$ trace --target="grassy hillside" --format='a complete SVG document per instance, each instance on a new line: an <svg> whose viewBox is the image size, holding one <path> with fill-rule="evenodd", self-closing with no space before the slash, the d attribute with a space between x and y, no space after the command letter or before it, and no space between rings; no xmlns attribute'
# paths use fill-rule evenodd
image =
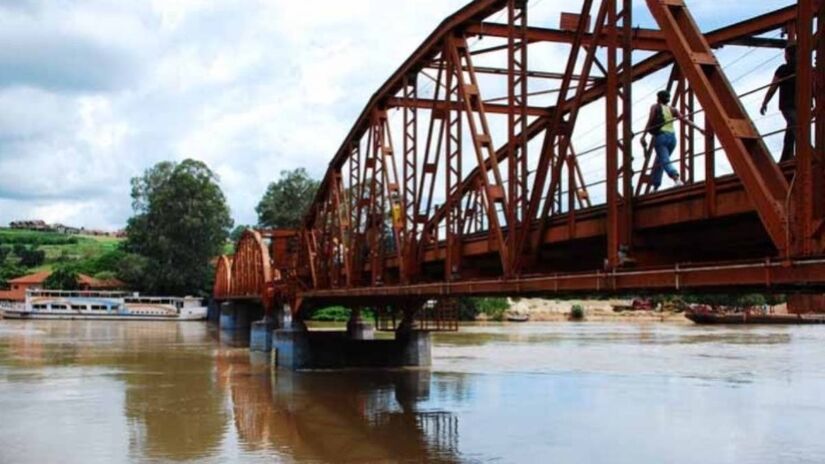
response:
<svg viewBox="0 0 825 464"><path fill-rule="evenodd" d="M95 260L117 248L122 239L111 237L72 235L68 235L52 232L43 232L0 228L0 246L11 250L16 246L24 246L45 252L45 261L40 265L35 267L27 268L27 272L35 272L45 270L51 270L59 262L69 262L91 261ZM6 264L18 264L19 258L11 251L5 260Z"/></svg>

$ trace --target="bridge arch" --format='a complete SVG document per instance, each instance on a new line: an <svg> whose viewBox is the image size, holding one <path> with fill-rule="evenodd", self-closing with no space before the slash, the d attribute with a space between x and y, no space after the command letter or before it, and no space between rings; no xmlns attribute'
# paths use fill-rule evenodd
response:
<svg viewBox="0 0 825 464"><path fill-rule="evenodd" d="M232 257L230 256L224 255L219 257L216 264L215 277L213 288L213 296L217 299L222 299L226 298L230 295L232 271Z"/></svg>
<svg viewBox="0 0 825 464"><path fill-rule="evenodd" d="M230 293L233 298L259 298L266 306L269 301L269 285L272 281L273 274L269 250L260 233L249 228L242 235L237 243L234 257L231 264L231 278Z"/></svg>

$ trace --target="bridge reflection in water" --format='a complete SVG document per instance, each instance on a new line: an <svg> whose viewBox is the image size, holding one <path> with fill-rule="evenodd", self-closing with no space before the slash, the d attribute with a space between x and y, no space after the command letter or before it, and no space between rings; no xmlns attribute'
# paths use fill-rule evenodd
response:
<svg viewBox="0 0 825 464"><path fill-rule="evenodd" d="M292 459L332 462L343 460L355 462L397 460L452 462L458 460L459 420L449 412L419 409L419 405L429 399L432 376L428 370L411 370L308 372L275 371L269 368L266 361L246 352L228 351L216 357L217 370L221 385L231 398L234 421L239 440L247 452L288 450Z"/></svg>
<svg viewBox="0 0 825 464"><path fill-rule="evenodd" d="M399 460L447 462L458 461L458 419L450 413L419 407L430 398L431 372L424 370L293 372L273 370L258 354L236 346L243 342L199 324L161 324L149 322L49 321L10 322L0 320L0 405L4 419L0 424L0 462L85 462L91 456L106 456L105 462L136 460L183 461L213 459L224 462L240 455L245 461L260 455L291 461L376 461ZM71 447L73 459L63 460L65 448Z"/></svg>

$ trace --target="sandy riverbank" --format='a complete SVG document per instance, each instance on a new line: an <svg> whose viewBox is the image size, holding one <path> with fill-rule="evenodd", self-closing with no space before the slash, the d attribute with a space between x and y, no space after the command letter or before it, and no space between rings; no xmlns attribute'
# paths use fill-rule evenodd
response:
<svg viewBox="0 0 825 464"><path fill-rule="evenodd" d="M616 307L632 307L632 301L621 299L599 300L555 300L535 298L523 298L516 301L510 299L510 308L507 313L524 314L528 315L530 321L538 322L567 321L574 305L581 305L585 314L585 320L598 322L621 321L691 323L682 312L667 311L629 310L617 312L612 309Z"/></svg>

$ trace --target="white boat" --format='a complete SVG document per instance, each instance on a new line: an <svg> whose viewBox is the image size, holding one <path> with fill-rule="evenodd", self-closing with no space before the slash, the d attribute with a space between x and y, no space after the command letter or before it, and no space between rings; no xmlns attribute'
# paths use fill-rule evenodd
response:
<svg viewBox="0 0 825 464"><path fill-rule="evenodd" d="M78 319L101 320L204 320L207 316L207 307L203 305L202 299L193 297L168 297L142 296L137 293L102 291L59 291L57 290L27 290L24 306L20 307L8 307L2 309L3 317L9 319Z"/></svg>

